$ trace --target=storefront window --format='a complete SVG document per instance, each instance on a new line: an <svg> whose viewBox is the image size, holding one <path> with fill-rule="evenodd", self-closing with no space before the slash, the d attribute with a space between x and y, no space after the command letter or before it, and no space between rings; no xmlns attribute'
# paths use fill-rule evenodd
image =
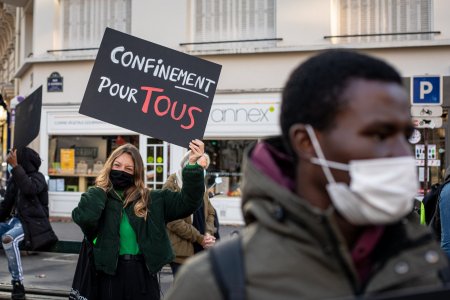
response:
<svg viewBox="0 0 450 300"><path fill-rule="evenodd" d="M242 174L241 168L244 151L245 148L255 141L253 140L205 140L205 152L208 153L211 159L211 163L207 171L206 177L207 185L210 189L210 194L217 196L240 197L241 193L240 185Z"/></svg>
<svg viewBox="0 0 450 300"><path fill-rule="evenodd" d="M118 147L126 143L130 143L139 148L139 135L133 135L95 136L64 136L54 135L49 137L49 155L48 159L49 165L48 169L49 181L49 191L70 192L82 192L86 191L88 187L95 185L95 178L102 168L109 155Z"/></svg>

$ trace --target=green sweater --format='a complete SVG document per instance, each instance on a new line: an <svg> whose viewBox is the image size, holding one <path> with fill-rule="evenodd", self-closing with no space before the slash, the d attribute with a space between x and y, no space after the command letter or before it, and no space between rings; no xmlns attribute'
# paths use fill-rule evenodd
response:
<svg viewBox="0 0 450 300"><path fill-rule="evenodd" d="M130 224L136 234L137 243L141 252L144 256L148 270L152 273L156 273L166 264L173 260L174 256L165 228L167 222L189 216L197 209L203 200L204 184L203 169L195 165L184 168L182 176L184 180L183 189L179 193L168 190L152 190L149 195L147 220L136 216L134 212L134 203L124 209ZM72 217L75 223L79 225L86 237L90 240L97 239L94 249L94 259L97 270L113 275L116 270L120 247L120 227L123 207L121 199L113 192L106 193L100 188L95 187L82 194L79 204L72 212Z"/></svg>

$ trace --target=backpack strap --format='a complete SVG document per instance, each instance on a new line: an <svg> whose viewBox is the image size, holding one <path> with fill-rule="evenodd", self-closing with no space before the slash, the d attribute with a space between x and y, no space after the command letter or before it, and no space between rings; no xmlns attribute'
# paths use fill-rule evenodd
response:
<svg viewBox="0 0 450 300"><path fill-rule="evenodd" d="M223 299L230 300L245 300L245 268L243 258L242 244L241 237L237 236L225 241L221 242L209 250L209 256L215 279L221 291Z"/></svg>

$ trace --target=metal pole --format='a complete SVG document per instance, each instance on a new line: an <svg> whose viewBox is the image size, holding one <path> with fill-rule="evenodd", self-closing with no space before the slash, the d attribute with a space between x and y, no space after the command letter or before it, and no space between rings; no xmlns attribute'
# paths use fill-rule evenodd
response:
<svg viewBox="0 0 450 300"><path fill-rule="evenodd" d="M424 130L424 195L426 195L428 191L428 128L425 127Z"/></svg>

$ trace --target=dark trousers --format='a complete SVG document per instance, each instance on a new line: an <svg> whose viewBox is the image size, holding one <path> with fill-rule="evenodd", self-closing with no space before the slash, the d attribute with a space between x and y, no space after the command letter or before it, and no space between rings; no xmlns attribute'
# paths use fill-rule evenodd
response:
<svg viewBox="0 0 450 300"><path fill-rule="evenodd" d="M99 275L99 299L104 300L160 300L160 287L157 278L157 274L150 274L146 267L143 259L139 260L125 260L119 259L117 270L115 275L108 275L103 273Z"/></svg>
<svg viewBox="0 0 450 300"><path fill-rule="evenodd" d="M175 262L171 262L170 265L170 266L172 270L173 277L175 277L176 273L177 273L179 268L180 268L181 264Z"/></svg>

